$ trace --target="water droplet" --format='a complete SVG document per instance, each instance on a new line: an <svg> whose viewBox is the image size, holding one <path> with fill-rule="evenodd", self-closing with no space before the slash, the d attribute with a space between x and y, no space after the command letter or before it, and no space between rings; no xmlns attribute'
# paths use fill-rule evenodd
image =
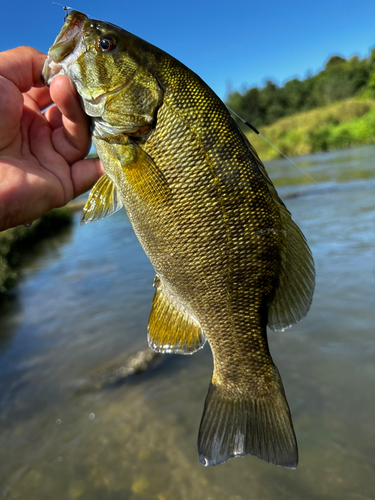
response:
<svg viewBox="0 0 375 500"><path fill-rule="evenodd" d="M57 425L61 425L62 421L61 419L57 419L56 422Z"/></svg>
<svg viewBox="0 0 375 500"><path fill-rule="evenodd" d="M90 413L89 415L89 419L92 420L95 418L95 413Z"/></svg>

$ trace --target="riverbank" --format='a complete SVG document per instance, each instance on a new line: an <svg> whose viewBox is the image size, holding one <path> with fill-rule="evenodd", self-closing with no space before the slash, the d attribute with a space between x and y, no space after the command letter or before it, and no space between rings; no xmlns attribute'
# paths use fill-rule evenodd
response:
<svg viewBox="0 0 375 500"><path fill-rule="evenodd" d="M320 151L327 151L375 143L375 99L362 99L352 98L324 107L301 113L281 119L269 126L262 127L259 132L287 156L296 156L308 154ZM263 161L267 161L278 158L282 155L263 139L252 132L248 132L247 136Z"/></svg>
<svg viewBox="0 0 375 500"><path fill-rule="evenodd" d="M33 222L31 226L27 227L22 225L0 232L0 300L5 292L12 288L15 284L18 276L17 269L24 253L29 250L31 245L43 238L53 235L61 228L70 225L72 221L72 209L68 207L65 207L53 210Z"/></svg>

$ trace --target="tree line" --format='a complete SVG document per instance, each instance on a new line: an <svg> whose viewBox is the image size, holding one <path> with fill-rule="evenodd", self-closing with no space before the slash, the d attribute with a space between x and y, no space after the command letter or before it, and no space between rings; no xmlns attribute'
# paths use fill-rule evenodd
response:
<svg viewBox="0 0 375 500"><path fill-rule="evenodd" d="M313 76L308 76L305 80L293 79L287 82L283 86L279 86L271 80L267 80L263 88L254 87L241 92L236 91L230 92L226 100L227 105L243 118L256 127L272 124L279 119L290 115L320 107L355 96L371 97L375 99L375 48L373 48L369 56L361 59L357 55L347 59L337 56L332 56L326 64L323 70Z"/></svg>

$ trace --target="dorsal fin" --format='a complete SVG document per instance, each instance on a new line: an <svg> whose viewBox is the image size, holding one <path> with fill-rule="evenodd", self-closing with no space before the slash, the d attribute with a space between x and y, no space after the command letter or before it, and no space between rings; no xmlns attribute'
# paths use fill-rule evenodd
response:
<svg viewBox="0 0 375 500"><path fill-rule="evenodd" d="M160 285L157 277L155 281L158 285L154 297L148 325L148 342L150 347L157 352L166 353L191 354L203 347L205 341L205 337L197 320L190 315L182 306L177 304L171 299L167 295Z"/></svg>
<svg viewBox="0 0 375 500"><path fill-rule="evenodd" d="M281 268L279 276L279 281L272 300L268 308L268 326L275 331L281 331L302 319L306 314L311 304L315 283L315 274L313 257L303 234L291 218L290 214L285 207L280 205L280 213L284 235L284 244L282 250Z"/></svg>
<svg viewBox="0 0 375 500"><path fill-rule="evenodd" d="M303 234L293 221L290 213L279 196L273 184L268 175L264 166L252 145L237 125L239 131L246 145L252 154L261 172L265 178L270 193L279 210L283 235L283 246L281 252L281 270L279 276L278 284L268 308L268 326L275 331L282 331L303 318L306 314L311 304L315 283L315 274L313 257Z"/></svg>

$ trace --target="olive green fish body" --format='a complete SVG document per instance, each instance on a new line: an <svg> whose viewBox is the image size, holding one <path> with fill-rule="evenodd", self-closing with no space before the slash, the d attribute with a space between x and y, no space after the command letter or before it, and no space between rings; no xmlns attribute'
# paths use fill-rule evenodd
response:
<svg viewBox="0 0 375 500"><path fill-rule="evenodd" d="M58 73L67 74L76 84L86 111L93 119L93 141L106 172L93 189L83 214L83 222L90 222L111 214L124 205L137 236L156 271L155 292L148 330L149 345L160 352L193 353L208 340L214 356L214 370L199 433L198 450L203 465L215 465L233 457L250 453L275 464L295 467L299 458L291 419L281 380L268 350L266 326L281 330L305 316L310 304L314 283L313 261L305 240L278 196L258 157L229 114L224 105L200 78L169 55L119 28L97 21L89 21L83 14L72 12L50 52L44 72L47 82Z"/></svg>

